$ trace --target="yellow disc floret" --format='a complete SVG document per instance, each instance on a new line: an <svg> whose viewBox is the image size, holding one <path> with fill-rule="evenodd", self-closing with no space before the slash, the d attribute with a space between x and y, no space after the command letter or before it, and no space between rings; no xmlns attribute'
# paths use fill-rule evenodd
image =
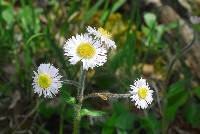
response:
<svg viewBox="0 0 200 134"><path fill-rule="evenodd" d="M140 99L145 99L146 98L148 89L144 87L141 87L138 91L138 95Z"/></svg>
<svg viewBox="0 0 200 134"><path fill-rule="evenodd" d="M51 85L52 81L51 77L50 76L50 75L43 73L39 75L38 78L37 82L40 87L44 89L46 89Z"/></svg>
<svg viewBox="0 0 200 134"><path fill-rule="evenodd" d="M78 46L77 50L77 54L81 57L85 59L89 59L93 57L95 54L96 50L94 46L90 43L82 43Z"/></svg>
<svg viewBox="0 0 200 134"><path fill-rule="evenodd" d="M98 27L98 33L99 31L102 35L108 37L106 38L111 38L112 36L108 31L100 27L99 29Z"/></svg>

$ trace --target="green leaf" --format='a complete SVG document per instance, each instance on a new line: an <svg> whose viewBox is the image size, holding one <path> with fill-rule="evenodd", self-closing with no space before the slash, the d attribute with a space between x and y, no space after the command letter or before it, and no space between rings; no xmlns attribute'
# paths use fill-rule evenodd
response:
<svg viewBox="0 0 200 134"><path fill-rule="evenodd" d="M127 130L117 129L117 134L129 134L125 131Z"/></svg>
<svg viewBox="0 0 200 134"><path fill-rule="evenodd" d="M148 27L150 27L150 28L155 26L156 22L156 18L155 14L151 13L145 13L144 18L144 20Z"/></svg>
<svg viewBox="0 0 200 134"><path fill-rule="evenodd" d="M102 24L106 21L110 14L110 11L109 10L105 10L102 14L101 18L100 19L101 24Z"/></svg>
<svg viewBox="0 0 200 134"><path fill-rule="evenodd" d="M102 132L102 134L112 134L115 130L116 129L118 130L119 129L122 131L119 131L124 133L128 130L129 130L133 128L133 123L134 119L135 119L133 115L129 113L123 103L117 102L118 103L114 103L113 108L114 109L113 113L111 117L107 119L104 125Z"/></svg>
<svg viewBox="0 0 200 134"><path fill-rule="evenodd" d="M124 104L125 103L119 102L115 102L113 105L114 112L118 115L122 114L123 113L128 113L128 112Z"/></svg>
<svg viewBox="0 0 200 134"><path fill-rule="evenodd" d="M102 111L91 110L87 109L81 109L80 115L83 116L89 116L96 117L105 115L106 113Z"/></svg>
<svg viewBox="0 0 200 134"><path fill-rule="evenodd" d="M111 13L113 13L121 7L126 1L127 0L119 0L115 2L111 10Z"/></svg>
<svg viewBox="0 0 200 134"><path fill-rule="evenodd" d="M142 116L138 116L140 120L139 120L141 124L141 128L143 128L147 129L149 134L151 134L160 133L158 132L161 127L161 126L160 122L156 119L155 115L154 115L150 113L147 117Z"/></svg>
<svg viewBox="0 0 200 134"><path fill-rule="evenodd" d="M104 127L101 133L102 134L113 134L114 130L114 128Z"/></svg>
<svg viewBox="0 0 200 134"><path fill-rule="evenodd" d="M75 104L76 102L76 101L75 97L69 97L64 100L69 104Z"/></svg>
<svg viewBox="0 0 200 134"><path fill-rule="evenodd" d="M39 108L39 113L44 117L48 119L49 118L55 113L56 113L56 108L52 106L48 105L47 104L47 103L43 101L44 102L40 103Z"/></svg>
<svg viewBox="0 0 200 134"><path fill-rule="evenodd" d="M29 45L32 40L40 36L45 36L47 34L43 33L37 33L33 35L28 39L28 42L27 40L26 45Z"/></svg>
<svg viewBox="0 0 200 134"><path fill-rule="evenodd" d="M69 93L65 90L61 90L61 94L63 97L66 103L72 105L76 104L76 100L75 97L71 97Z"/></svg>
<svg viewBox="0 0 200 134"><path fill-rule="evenodd" d="M116 127L121 129L124 130L131 129L133 125L134 118L133 118L132 114L128 113L121 113L118 117L116 121L115 127L116 125Z"/></svg>
<svg viewBox="0 0 200 134"><path fill-rule="evenodd" d="M186 80L181 80L177 82L171 85L170 84L169 91L167 93L167 98L168 98L172 97L180 92L182 92L182 91L184 88Z"/></svg>
<svg viewBox="0 0 200 134"><path fill-rule="evenodd" d="M170 121L174 120L176 113L179 107L183 105L187 101L188 95L188 93L184 90L185 84L185 80L182 80L176 83L171 86L169 92L167 94L167 106L165 108L165 115L168 121Z"/></svg>
<svg viewBox="0 0 200 134"><path fill-rule="evenodd" d="M156 28L157 32L156 37L157 42L161 41L161 39L163 35L163 34L165 31L165 26L161 25L158 25Z"/></svg>
<svg viewBox="0 0 200 134"><path fill-rule="evenodd" d="M199 23L195 24L192 24L193 29L195 29L195 31L200 32L200 27Z"/></svg>
<svg viewBox="0 0 200 134"><path fill-rule="evenodd" d="M19 13L18 17L17 15L19 21L21 22L19 23L21 27L22 27L24 31L28 33L29 32L34 31L34 33L38 33L40 31L41 27L40 23L39 16L42 11L43 10L39 8L35 8L34 11L31 7L27 6L22 7L24 8L20 8Z"/></svg>
<svg viewBox="0 0 200 134"><path fill-rule="evenodd" d="M128 58L124 58L128 61L126 61L129 68L127 69L131 69L135 59L134 60L134 56L135 54L134 49L136 42L136 34L131 32L132 33L128 33L127 38L127 40L125 44L126 46L125 47L125 51L126 57L130 57Z"/></svg>
<svg viewBox="0 0 200 134"><path fill-rule="evenodd" d="M77 1L75 0L71 0L70 2L69 0L70 4L68 11L68 16L70 16L76 11L77 11L78 6L79 6Z"/></svg>
<svg viewBox="0 0 200 134"><path fill-rule="evenodd" d="M178 27L179 23L178 25L179 22L177 21L173 21L175 22L172 22L161 26L164 26L166 32L167 31Z"/></svg>
<svg viewBox="0 0 200 134"><path fill-rule="evenodd" d="M194 89L194 92L197 97L200 98L200 87L198 87Z"/></svg>
<svg viewBox="0 0 200 134"><path fill-rule="evenodd" d="M200 125L199 127L200 121L200 115L199 113L200 105L194 102L190 102L192 101L188 102L185 108L184 112L184 116L187 122L189 123L194 127L198 127L199 129Z"/></svg>
<svg viewBox="0 0 200 134"><path fill-rule="evenodd" d="M2 13L2 18L6 21L8 25L12 25L14 22L14 18L13 9L12 8L9 8L5 9Z"/></svg>
<svg viewBox="0 0 200 134"><path fill-rule="evenodd" d="M126 69L129 71L131 70L132 66L135 61L135 51L136 37L135 33L129 32L127 35L126 41L124 47L118 51L118 52L109 63L109 68L113 70L116 70L120 65L121 67L123 63L124 64L128 65ZM127 58L128 57L130 58Z"/></svg>
<svg viewBox="0 0 200 134"><path fill-rule="evenodd" d="M102 81L100 83L96 83L96 85L100 88L106 88L112 86L114 80L115 82L116 80L116 78L110 73L108 74L96 77L94 80L97 81ZM99 71L98 69L98 72L95 74L101 74L101 72L102 70Z"/></svg>
<svg viewBox="0 0 200 134"><path fill-rule="evenodd" d="M111 114L113 115L106 121L104 126L102 130L102 134L112 134L114 132L115 126L114 128L115 124L115 123L117 119L117 115L114 113L115 114Z"/></svg>
<svg viewBox="0 0 200 134"><path fill-rule="evenodd" d="M89 9L88 13L87 11L84 17L85 22L86 21L89 21L92 17L97 11L99 7L103 4L104 0L98 0L98 1L94 6L93 5L91 9Z"/></svg>

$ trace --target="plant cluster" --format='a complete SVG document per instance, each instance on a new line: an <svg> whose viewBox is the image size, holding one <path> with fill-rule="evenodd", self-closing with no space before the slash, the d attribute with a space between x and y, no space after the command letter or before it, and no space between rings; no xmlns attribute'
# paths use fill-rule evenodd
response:
<svg viewBox="0 0 200 134"><path fill-rule="evenodd" d="M96 29L89 26L87 28L87 33L81 34L77 34L66 41L64 47L64 55L69 56L69 62L73 65L81 62L79 86L77 96L78 103L74 106L75 110L74 125L74 132L75 134L79 133L79 125L81 118L80 112L81 112L83 101L84 99L88 99L89 97L100 96L105 98L112 97L118 98L121 97L130 97L137 107L138 108L146 109L153 100L153 90L151 90L146 80L142 78L135 80L134 84L130 86L131 91L127 94L123 94L101 93L94 93L84 97L85 83L86 72L89 68L94 70L94 67L102 66L107 60L107 54L110 49L116 49L115 43L112 39L112 35L106 30L102 28ZM38 68L37 72L34 72L33 83L34 92L39 94L39 96L44 95L44 97L48 97L52 98L56 94L57 94L62 85L63 81L65 81L59 73L59 70L49 63L47 64L41 64ZM71 82L76 83L75 80Z"/></svg>

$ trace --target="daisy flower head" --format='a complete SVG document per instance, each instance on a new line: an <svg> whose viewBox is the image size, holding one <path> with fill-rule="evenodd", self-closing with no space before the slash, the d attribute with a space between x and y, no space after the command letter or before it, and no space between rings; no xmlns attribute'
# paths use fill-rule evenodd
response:
<svg viewBox="0 0 200 134"><path fill-rule="evenodd" d="M60 87L61 88L62 86L61 75L59 75L59 70L54 67L53 65L49 64L40 64L37 71L34 71L33 81L32 85L35 93L38 93L40 97L43 94L45 98L47 97L52 98L53 96L54 95L58 93Z"/></svg>
<svg viewBox="0 0 200 134"><path fill-rule="evenodd" d="M89 26L88 25L87 30L88 34L93 35L95 39L101 40L99 41L103 44L101 45L107 49L111 48L112 49L116 49L116 47L115 43L112 39L112 37L111 33L110 33L106 30L101 27L96 30L96 28L93 28Z"/></svg>
<svg viewBox="0 0 200 134"><path fill-rule="evenodd" d="M105 48L101 47L101 43L97 40L95 40L90 36L88 34L80 35L78 34L67 40L64 46L65 55L69 57L69 59L70 63L74 65L75 64L80 61L82 62L84 71L85 70L88 70L88 68L92 68L92 69L97 66L102 66L107 60L107 51Z"/></svg>
<svg viewBox="0 0 200 134"><path fill-rule="evenodd" d="M134 85L130 85L131 91L130 90L131 96L132 97L130 97L132 101L135 101L135 104L137 107L138 108L146 109L148 106L149 103L150 105L153 100L152 96L153 94L153 90L151 90L148 84L145 79L141 78L139 79L137 79L134 83Z"/></svg>

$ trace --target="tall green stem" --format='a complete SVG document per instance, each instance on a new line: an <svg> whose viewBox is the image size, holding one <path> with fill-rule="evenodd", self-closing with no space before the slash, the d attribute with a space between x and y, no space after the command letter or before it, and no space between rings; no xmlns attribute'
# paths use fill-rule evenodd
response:
<svg viewBox="0 0 200 134"><path fill-rule="evenodd" d="M81 108L81 105L79 104L78 103L75 107L75 113L74 122L73 126L74 124L73 129L73 134L79 134L79 126L81 118L80 112Z"/></svg>
<svg viewBox="0 0 200 134"><path fill-rule="evenodd" d="M78 104L76 104L75 109L74 125L73 130L73 134L79 134L79 129L81 117L80 113L82 105L84 94L85 84L85 80L86 72L83 68L83 66L82 64L80 71L80 78L79 82L80 84L80 88L78 90L78 97L77 95L78 99Z"/></svg>

